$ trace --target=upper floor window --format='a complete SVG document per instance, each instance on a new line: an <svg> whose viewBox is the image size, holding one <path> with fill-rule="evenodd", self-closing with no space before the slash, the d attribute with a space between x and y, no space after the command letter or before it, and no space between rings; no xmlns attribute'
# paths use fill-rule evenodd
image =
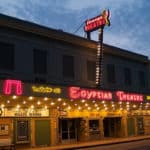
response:
<svg viewBox="0 0 150 150"><path fill-rule="evenodd" d="M63 55L63 78L66 79L74 79L74 56Z"/></svg>
<svg viewBox="0 0 150 150"><path fill-rule="evenodd" d="M145 72L143 71L139 71L138 74L139 86L141 87L145 87L146 85L146 81Z"/></svg>
<svg viewBox="0 0 150 150"><path fill-rule="evenodd" d="M124 79L125 85L130 86L132 83L132 73L130 68L124 68Z"/></svg>
<svg viewBox="0 0 150 150"><path fill-rule="evenodd" d="M107 79L109 83L113 83L113 85L116 81L116 78L115 65L113 64L107 64Z"/></svg>
<svg viewBox="0 0 150 150"><path fill-rule="evenodd" d="M47 52L43 50L35 49L34 50L33 54L34 66L34 73L39 74L46 74L47 72Z"/></svg>
<svg viewBox="0 0 150 150"><path fill-rule="evenodd" d="M0 56L0 69L7 70L14 70L14 45L12 44L0 42L0 53L1 51Z"/></svg>
<svg viewBox="0 0 150 150"><path fill-rule="evenodd" d="M89 61L88 59L87 64L87 79L90 81L95 81L96 73L96 62L94 61Z"/></svg>

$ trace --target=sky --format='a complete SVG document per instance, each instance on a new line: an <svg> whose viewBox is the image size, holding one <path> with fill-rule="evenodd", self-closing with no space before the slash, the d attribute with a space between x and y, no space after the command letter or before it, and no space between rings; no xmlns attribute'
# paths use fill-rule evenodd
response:
<svg viewBox="0 0 150 150"><path fill-rule="evenodd" d="M104 31L104 43L110 45L124 49L133 52L147 56L150 58L150 28L149 30L150 24L150 0L0 0L0 13L18 18L24 20L36 23L50 28L63 30L63 31L83 37L85 36L83 27L84 27L85 20L89 19L101 14L104 9L109 9L111 14L110 22L112 23L110 27L105 26ZM98 41L98 32L96 31L92 33L92 40Z"/></svg>

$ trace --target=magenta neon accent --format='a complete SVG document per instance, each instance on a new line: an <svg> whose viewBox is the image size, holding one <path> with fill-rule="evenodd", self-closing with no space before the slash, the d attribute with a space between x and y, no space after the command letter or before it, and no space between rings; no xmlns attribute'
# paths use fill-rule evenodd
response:
<svg viewBox="0 0 150 150"><path fill-rule="evenodd" d="M13 80L7 79L9 80L5 80L3 86L3 90L4 94L8 95L13 94L18 95L22 95L23 92L22 83L20 80Z"/></svg>

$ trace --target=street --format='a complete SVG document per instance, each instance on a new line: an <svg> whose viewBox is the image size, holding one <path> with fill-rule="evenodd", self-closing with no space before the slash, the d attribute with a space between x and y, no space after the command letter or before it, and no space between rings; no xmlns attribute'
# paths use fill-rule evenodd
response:
<svg viewBox="0 0 150 150"><path fill-rule="evenodd" d="M150 140L144 140L140 141L126 143L116 144L111 145L99 146L98 146L87 148L75 149L78 150L112 150L110 149L115 150L150 150Z"/></svg>

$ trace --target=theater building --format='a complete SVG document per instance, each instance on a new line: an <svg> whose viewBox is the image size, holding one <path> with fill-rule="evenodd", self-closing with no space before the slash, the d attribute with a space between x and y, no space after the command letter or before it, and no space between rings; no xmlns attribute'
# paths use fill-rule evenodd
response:
<svg viewBox="0 0 150 150"><path fill-rule="evenodd" d="M134 53L115 47L104 44L104 50L102 84L102 88L96 88L95 83L95 60L97 48L97 42L73 35L60 30L56 30L6 16L0 14L0 104L0 139L10 138L17 147L26 147L47 146L85 141L98 140L103 140L110 137L112 138L145 135L150 135L150 99L149 70L150 66L148 57Z"/></svg>

